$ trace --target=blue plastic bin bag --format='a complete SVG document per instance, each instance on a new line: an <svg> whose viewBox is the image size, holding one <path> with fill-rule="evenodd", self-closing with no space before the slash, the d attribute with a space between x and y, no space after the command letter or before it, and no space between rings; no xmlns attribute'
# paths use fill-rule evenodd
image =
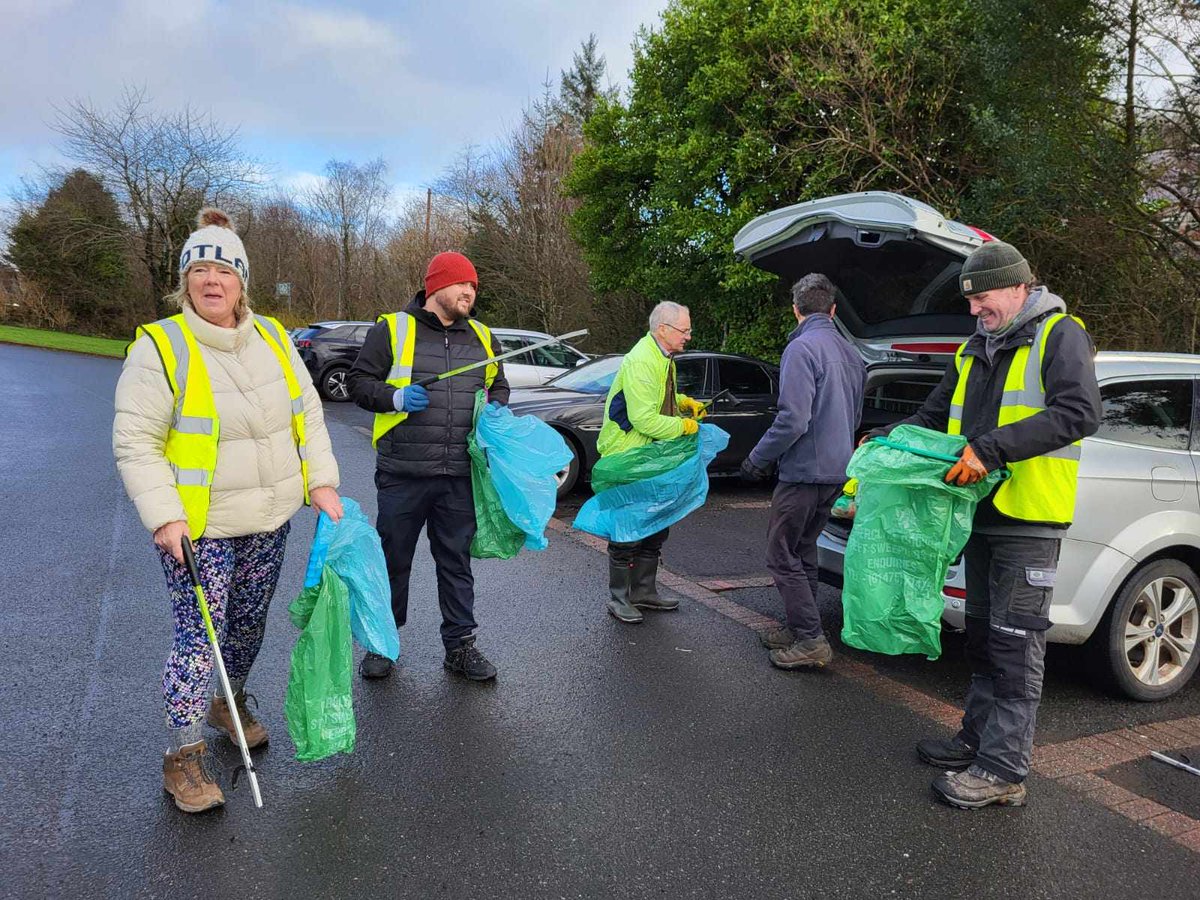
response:
<svg viewBox="0 0 1200 900"><path fill-rule="evenodd" d="M550 426L536 416L515 416L510 409L490 402L482 411L476 424L476 442L485 451L491 479L505 513L513 524L526 534L525 549L544 550L548 544L544 531L556 507L557 493L556 474L570 464L573 455L562 436Z"/></svg>
<svg viewBox="0 0 1200 900"><path fill-rule="evenodd" d="M324 566L329 566L341 579L348 589L351 629L355 641L364 649L395 661L400 653L399 638L391 607L391 592L380 537L355 500L343 496L344 518L336 524L323 512L319 517L306 572L305 588L319 586Z"/></svg>
<svg viewBox="0 0 1200 900"><path fill-rule="evenodd" d="M676 523L705 503L709 486L707 467L718 454L728 446L730 435L715 425L701 424L696 450L677 467L653 477L609 488L598 493L583 504L572 526L618 543L636 542ZM609 458L616 462L622 454ZM674 442L659 442L663 446Z"/></svg>

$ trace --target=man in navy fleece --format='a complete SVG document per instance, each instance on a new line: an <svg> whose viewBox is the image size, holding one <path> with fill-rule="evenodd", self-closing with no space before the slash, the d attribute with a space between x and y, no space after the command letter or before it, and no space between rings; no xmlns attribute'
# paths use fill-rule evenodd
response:
<svg viewBox="0 0 1200 900"><path fill-rule="evenodd" d="M779 480L773 496L768 531L767 564L785 604L786 626L760 636L773 665L785 669L822 667L832 660L832 651L822 629L816 601L818 578L816 541L846 480L846 467L855 447L854 435L861 417L865 383L865 365L860 356L834 325L836 288L826 276L813 273L802 278L792 287L793 310L799 326L791 333L781 361L779 411L772 425L743 463L741 472L747 480L764 480L777 463Z"/></svg>

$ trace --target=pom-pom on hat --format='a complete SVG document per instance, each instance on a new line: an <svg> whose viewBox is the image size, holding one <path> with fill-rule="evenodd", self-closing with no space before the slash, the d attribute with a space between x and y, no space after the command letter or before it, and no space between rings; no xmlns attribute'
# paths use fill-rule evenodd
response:
<svg viewBox="0 0 1200 900"><path fill-rule="evenodd" d="M214 208L205 208L200 211L198 218L198 228L188 238L181 251L179 266L179 274L182 283L190 266L201 262L224 265L238 273L244 292L247 288L249 279L248 261L243 243L233 228L230 218L224 211Z"/></svg>

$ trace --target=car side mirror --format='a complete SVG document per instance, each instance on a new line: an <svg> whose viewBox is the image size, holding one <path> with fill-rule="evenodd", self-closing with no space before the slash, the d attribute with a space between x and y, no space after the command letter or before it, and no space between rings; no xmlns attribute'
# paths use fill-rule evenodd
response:
<svg viewBox="0 0 1200 900"><path fill-rule="evenodd" d="M589 360L580 358L574 363L574 367L579 367Z"/></svg>

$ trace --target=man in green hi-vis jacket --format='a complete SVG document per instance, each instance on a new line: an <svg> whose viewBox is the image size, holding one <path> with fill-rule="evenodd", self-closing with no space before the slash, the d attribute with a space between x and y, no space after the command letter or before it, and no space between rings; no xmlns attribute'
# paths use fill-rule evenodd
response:
<svg viewBox="0 0 1200 900"><path fill-rule="evenodd" d="M689 309L669 301L658 304L650 314L649 331L626 355L607 396L604 421L598 439L598 450L602 457L623 452L660 440L669 440L697 432L705 408L695 400L677 392L673 355L684 350L692 335ZM662 548L670 529L665 529L634 543L609 542L610 597L607 602L608 612L623 623L639 623L644 619L640 609L672 610L678 608L678 601L659 597L656 587L656 577Z"/></svg>

